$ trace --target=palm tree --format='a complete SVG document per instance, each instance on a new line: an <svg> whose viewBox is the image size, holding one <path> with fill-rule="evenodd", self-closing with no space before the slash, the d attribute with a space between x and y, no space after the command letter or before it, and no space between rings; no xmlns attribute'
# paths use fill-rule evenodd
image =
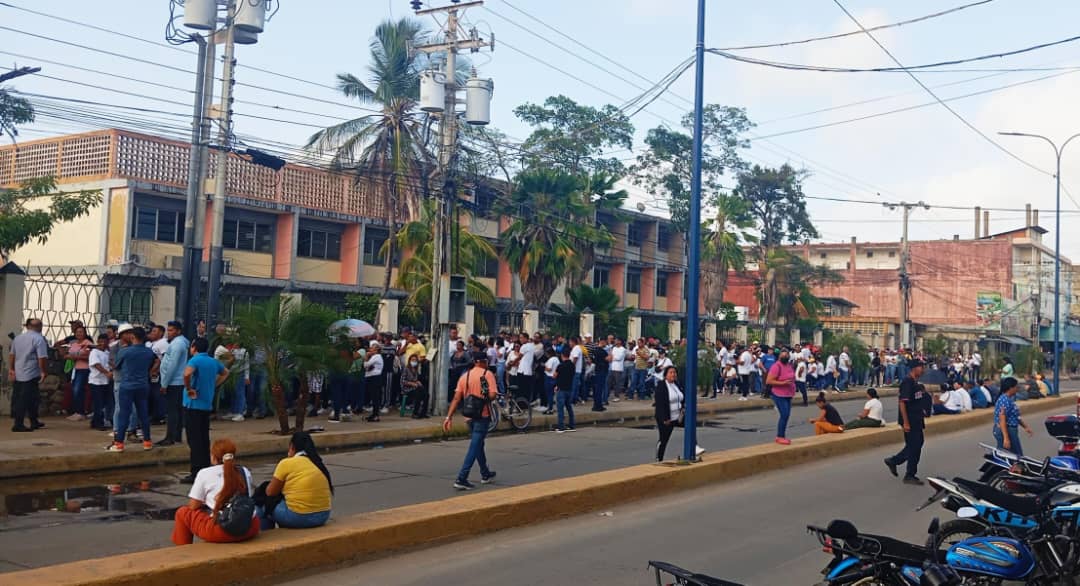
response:
<svg viewBox="0 0 1080 586"><path fill-rule="evenodd" d="M800 256L778 247L765 251L764 262L759 265L761 276L758 283L758 293L766 325L776 325L778 317L784 317L787 323L795 323L800 308L809 317L815 317L822 304L812 291L812 286L839 283L844 280L842 274L826 267L812 265Z"/></svg>
<svg viewBox="0 0 1080 586"><path fill-rule="evenodd" d="M427 58L411 49L427 35L422 26L414 20L404 18L397 21L384 21L376 27L375 36L370 45L371 58L368 83L349 73L337 74L338 88L345 96L379 109L378 113L362 116L321 130L310 137L306 147L321 153L334 152L331 164L334 168L354 171L357 176L356 181L373 189L383 201L388 225L394 227L401 218L409 220L419 217L422 197L426 189L427 172L432 160L425 138L429 118L417 109L421 71L427 67ZM385 257L384 293L389 290L394 252L392 243Z"/></svg>
<svg viewBox="0 0 1080 586"><path fill-rule="evenodd" d="M501 206L503 214L516 219L500 236L504 258L520 276L525 302L538 307L546 307L558 286L572 271L580 270L584 263L583 250L599 245L612 243L614 239L606 228L594 226L593 208L587 195L590 191L588 179L556 169L535 168L522 171L516 178L514 190Z"/></svg>
<svg viewBox="0 0 1080 586"><path fill-rule="evenodd" d="M598 335L615 334L621 336L626 336L628 319L635 309L631 307L619 309L620 299L618 295L614 290L607 286L596 288L585 285L581 285L568 290L568 295L571 300L572 311L567 311L553 303L550 307L553 312L560 316L573 328L577 327L576 320L585 309L589 309L593 314Z"/></svg>
<svg viewBox="0 0 1080 586"><path fill-rule="evenodd" d="M716 315L721 309L730 271L744 271L746 258L743 244L755 241L755 237L747 232L755 226L755 222L748 212L748 208L744 200L727 194L719 194L714 201L716 210L712 219L705 222L703 226L702 259L706 266L701 275L704 303L706 311L711 315Z"/></svg>
<svg viewBox="0 0 1080 586"><path fill-rule="evenodd" d="M388 240L380 252L384 255L391 245L390 240L394 240L399 248L413 253L402 262L396 285L409 292L403 312L408 316L415 318L421 315L424 307L430 307L432 290L432 263L434 255L432 226L436 220L437 210L435 202L425 201L418 219L405 224L392 239ZM471 302L484 307L494 307L496 295L484 284L471 276L489 260L497 258L498 253L488 241L453 222L451 228L455 251L454 255L455 271L466 276L466 295Z"/></svg>
<svg viewBox="0 0 1080 586"><path fill-rule="evenodd" d="M284 385L295 376L299 379L299 396L296 406L296 430L303 430L308 394L307 373L344 367L334 363L328 332L330 326L337 316L333 310L321 305L305 303L296 306L290 298L275 295L265 302L249 306L236 315L237 336L242 346L252 355L257 352L265 354L268 385L280 426L279 433L285 435L291 431L285 399Z"/></svg>

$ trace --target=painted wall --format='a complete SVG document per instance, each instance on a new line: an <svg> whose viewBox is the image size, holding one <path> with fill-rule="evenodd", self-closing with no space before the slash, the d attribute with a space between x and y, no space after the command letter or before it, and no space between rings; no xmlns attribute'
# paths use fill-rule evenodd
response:
<svg viewBox="0 0 1080 586"><path fill-rule="evenodd" d="M231 261L230 274L243 276L267 278L272 278L273 272L273 255L269 253L259 253L244 251L224 249L223 254L224 259Z"/></svg>
<svg viewBox="0 0 1080 586"><path fill-rule="evenodd" d="M127 210L127 188L111 190L115 202L110 203L110 189L103 190L103 202L86 215L71 221L54 226L45 245L34 241L12 252L10 259L20 266L79 265L101 265L106 229L106 219L115 206L118 210L118 223L128 219ZM46 210L50 203L50 198L39 198L25 202L25 207L29 210ZM84 187L84 184L64 185L64 190L74 190ZM123 240L118 243L118 256L123 256ZM96 184L86 184L85 188L97 188Z"/></svg>
<svg viewBox="0 0 1080 586"><path fill-rule="evenodd" d="M308 281L330 283L339 283L342 271L342 262L300 257L295 258L295 271L294 278L299 281Z"/></svg>

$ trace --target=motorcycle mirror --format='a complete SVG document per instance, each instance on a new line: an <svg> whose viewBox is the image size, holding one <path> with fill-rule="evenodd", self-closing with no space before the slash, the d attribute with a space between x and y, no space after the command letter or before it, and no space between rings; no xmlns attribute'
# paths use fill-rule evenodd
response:
<svg viewBox="0 0 1080 586"><path fill-rule="evenodd" d="M958 518L974 518L979 516L978 510L973 507L966 506L958 509L956 513Z"/></svg>

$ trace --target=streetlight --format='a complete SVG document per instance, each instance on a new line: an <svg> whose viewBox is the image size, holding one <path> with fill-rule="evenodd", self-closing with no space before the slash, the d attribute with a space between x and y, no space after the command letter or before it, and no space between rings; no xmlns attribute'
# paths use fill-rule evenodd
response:
<svg viewBox="0 0 1080 586"><path fill-rule="evenodd" d="M1061 223L1061 162L1063 151L1073 139L1080 137L1080 133L1075 134L1066 139L1060 148L1048 137L1035 134L1015 132L999 132L998 135L1037 138L1045 141L1054 149L1056 160L1056 171L1055 175L1056 183L1055 218L1055 243L1054 314L1054 341L1053 352L1054 360L1053 387L1055 393L1060 393L1060 346L1061 342L1060 331L1060 245Z"/></svg>

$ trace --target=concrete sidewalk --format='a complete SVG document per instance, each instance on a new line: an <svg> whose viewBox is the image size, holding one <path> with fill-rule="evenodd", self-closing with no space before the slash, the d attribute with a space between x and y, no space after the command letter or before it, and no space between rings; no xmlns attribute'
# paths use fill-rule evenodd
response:
<svg viewBox="0 0 1080 586"><path fill-rule="evenodd" d="M103 448L112 441L107 433L88 429L87 422L73 422L58 417L45 419L46 427L32 433L5 433L0 440L0 479L187 463L191 454L185 444L143 451L139 443L131 443L126 453L108 453ZM356 417L352 422L330 423L323 417L306 419L305 426L310 432L320 426L326 429L317 434L318 445L325 450L404 443L446 437L439 417L419 420L400 417L393 412L378 422L366 422ZM277 419L267 418L236 423L228 420L213 421L211 428L212 437L226 436L234 440L245 457L282 454L287 450L288 438L271 433L277 429ZM576 409L577 426L647 422L653 420L653 409L649 400L612 402L605 412L593 412L583 406ZM740 401L726 394L716 399L699 399L698 410L702 418L712 414L773 408L772 401L759 399ZM545 430L555 428L556 415L545 415L534 409L530 429ZM864 389L853 389L845 393L830 395L830 401L865 401ZM457 417L453 435L463 435L467 432L462 418ZM164 434L164 426L153 426L153 436L159 440ZM895 396L896 388L884 388L879 390L882 397ZM500 431L511 430L509 423L500 424Z"/></svg>

